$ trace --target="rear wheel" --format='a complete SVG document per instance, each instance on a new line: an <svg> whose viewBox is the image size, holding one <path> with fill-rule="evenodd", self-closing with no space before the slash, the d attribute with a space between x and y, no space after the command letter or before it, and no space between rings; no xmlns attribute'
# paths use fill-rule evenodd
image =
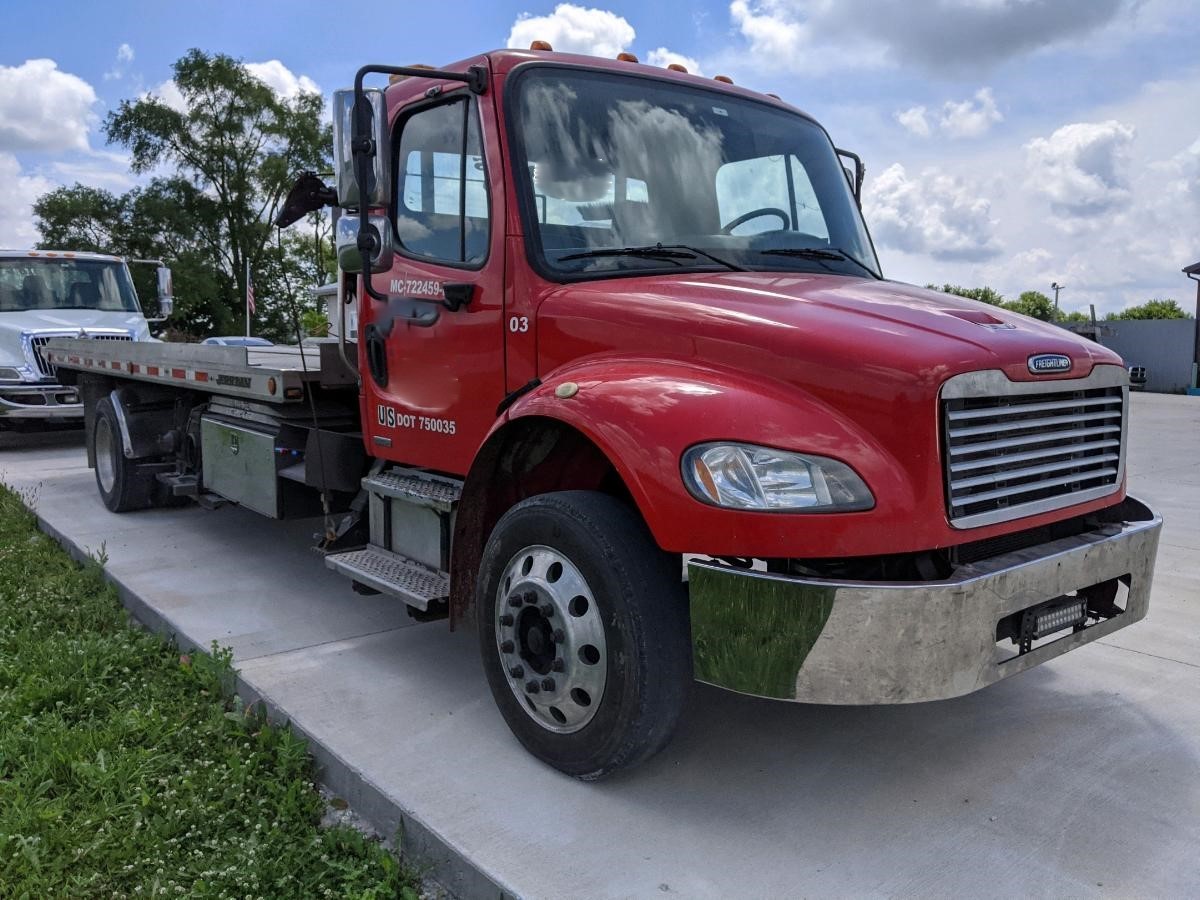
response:
<svg viewBox="0 0 1200 900"><path fill-rule="evenodd" d="M483 556L477 609L482 653L491 691L510 729L531 753L561 771L588 781L646 760L665 745L675 728L692 680L688 610L677 558L659 550L637 513L607 495L589 492L561 492L532 497L509 510L496 525Z"/></svg>
<svg viewBox="0 0 1200 900"><path fill-rule="evenodd" d="M155 484L154 474L140 471L136 461L126 457L123 450L117 418L111 399L105 396L97 403L94 426L92 432L92 444L96 463L95 474L98 490L105 505L111 512L122 512L145 508L151 505Z"/></svg>

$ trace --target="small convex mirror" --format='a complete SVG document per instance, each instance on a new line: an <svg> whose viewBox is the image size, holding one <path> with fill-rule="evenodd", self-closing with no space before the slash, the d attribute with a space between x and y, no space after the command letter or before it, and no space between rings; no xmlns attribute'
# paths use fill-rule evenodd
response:
<svg viewBox="0 0 1200 900"><path fill-rule="evenodd" d="M361 252L358 247L359 219L355 216L341 216L337 221L335 238L338 266L344 272L355 274L362 274L362 263ZM369 216L368 223L375 235L374 246L370 253L370 262L372 274L388 271L392 267L394 245L391 226L387 216Z"/></svg>
<svg viewBox="0 0 1200 900"><path fill-rule="evenodd" d="M360 186L357 182L352 140L354 135L354 91L347 89L333 92L333 131L334 163L338 206L355 210L364 204L369 207L388 206L391 200L390 145L385 98L383 90L371 89L364 90L364 104L369 113L369 127L367 133L374 143L374 154L369 159L366 186Z"/></svg>

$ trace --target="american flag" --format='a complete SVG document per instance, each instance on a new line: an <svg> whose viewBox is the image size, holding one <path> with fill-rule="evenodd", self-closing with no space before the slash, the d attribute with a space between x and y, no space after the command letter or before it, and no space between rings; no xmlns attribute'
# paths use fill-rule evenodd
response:
<svg viewBox="0 0 1200 900"><path fill-rule="evenodd" d="M256 311L254 291L253 285L251 277L249 260L247 260L246 273L246 306L249 314L254 315Z"/></svg>

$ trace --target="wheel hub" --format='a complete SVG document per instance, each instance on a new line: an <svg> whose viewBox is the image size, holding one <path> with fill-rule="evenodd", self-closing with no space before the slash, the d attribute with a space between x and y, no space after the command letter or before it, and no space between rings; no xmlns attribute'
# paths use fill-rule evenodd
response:
<svg viewBox="0 0 1200 900"><path fill-rule="evenodd" d="M607 658L604 628L592 591L576 566L561 552L538 544L524 549L511 559L501 578L496 599L495 630L501 665L509 685L528 715L548 730L564 733L580 730L594 717L606 683Z"/></svg>

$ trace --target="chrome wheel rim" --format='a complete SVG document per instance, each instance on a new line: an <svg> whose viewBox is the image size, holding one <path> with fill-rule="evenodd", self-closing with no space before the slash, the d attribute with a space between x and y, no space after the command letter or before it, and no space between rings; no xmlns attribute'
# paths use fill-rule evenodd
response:
<svg viewBox="0 0 1200 900"><path fill-rule="evenodd" d="M101 488L106 494L111 493L115 484L115 468L113 460L113 435L111 427L107 419L102 417L98 417L95 426L95 441L96 471Z"/></svg>
<svg viewBox="0 0 1200 900"><path fill-rule="evenodd" d="M505 567L497 589L494 626L499 659L505 678L523 710L541 726L558 734L579 731L590 722L599 707L607 679L607 656L604 626L593 593L577 567L561 552L543 545L533 545L515 554Z"/></svg>

